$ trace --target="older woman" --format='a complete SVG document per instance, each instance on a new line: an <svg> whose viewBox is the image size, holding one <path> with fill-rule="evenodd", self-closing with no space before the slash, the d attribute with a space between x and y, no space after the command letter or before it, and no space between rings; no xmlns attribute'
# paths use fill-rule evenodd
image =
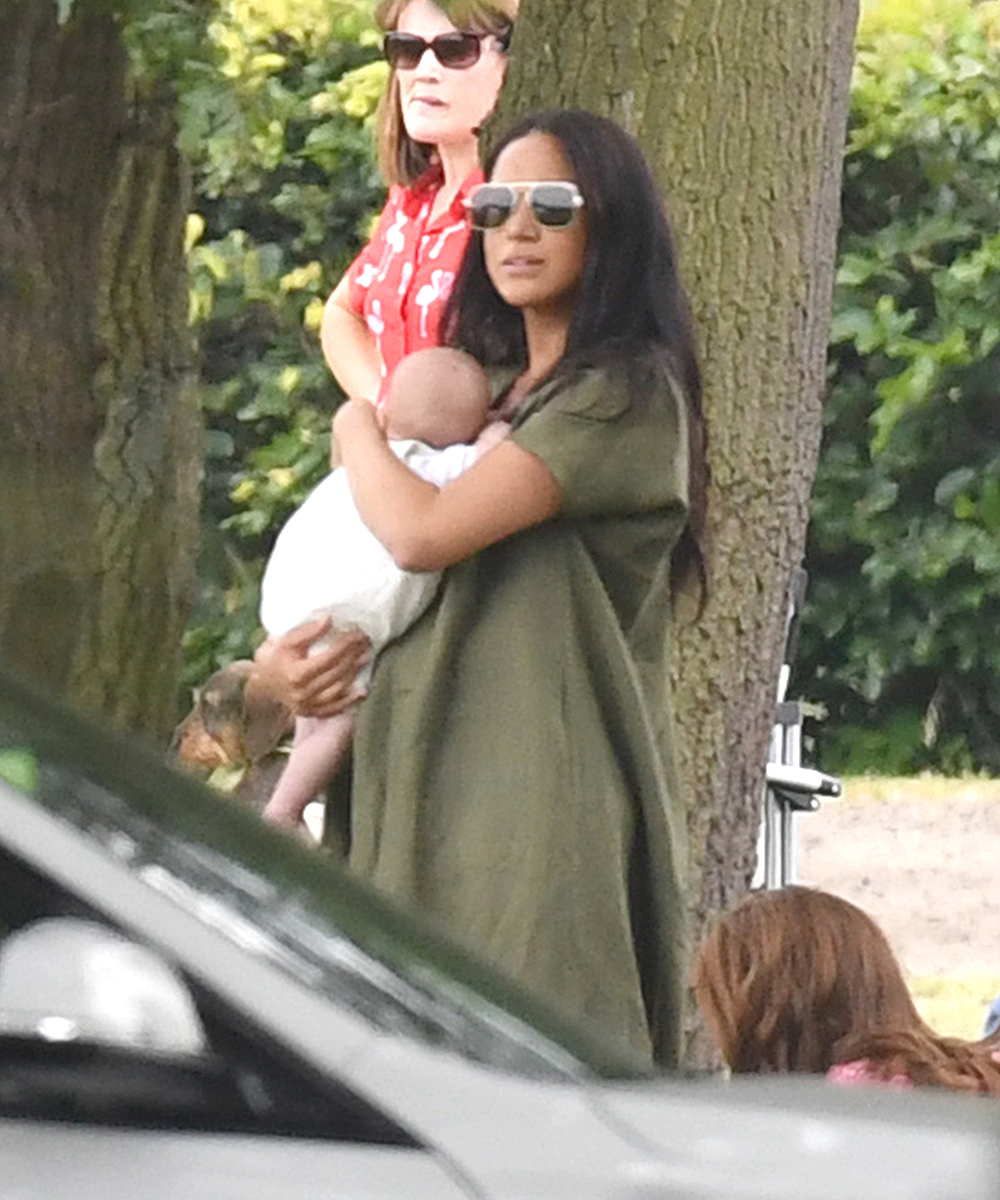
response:
<svg viewBox="0 0 1000 1200"><path fill-rule="evenodd" d="M328 365L347 394L383 406L389 376L401 359L410 352L440 343L440 318L469 237L464 201L480 182L478 131L496 103L506 68L506 53L520 0L382 0L375 13L386 34L383 46L392 71L380 114L380 161L390 185L390 195L371 240L327 299L320 336ZM258 662L285 683L292 701L308 693L311 712L328 713L359 697L352 679L368 654L368 639L358 631L341 634L327 650L309 655L310 646L330 626L314 620L280 638L268 640L258 652Z"/></svg>
<svg viewBox="0 0 1000 1200"><path fill-rule="evenodd" d="M392 69L380 116L380 161L391 187L387 203L370 242L331 294L325 310L321 338L328 365L348 395L382 402L387 376L406 353L439 343L439 319L469 236L463 202L480 179L477 132L495 105L506 67L506 53L519 0L440 0L382 0L376 15L386 34L383 48Z"/></svg>

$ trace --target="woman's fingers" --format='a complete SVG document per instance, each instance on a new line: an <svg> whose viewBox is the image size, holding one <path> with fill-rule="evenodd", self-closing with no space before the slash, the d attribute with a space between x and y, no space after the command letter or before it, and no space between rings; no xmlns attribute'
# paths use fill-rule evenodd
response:
<svg viewBox="0 0 1000 1200"><path fill-rule="evenodd" d="M336 634L328 646L310 655L310 649L316 639L328 633L332 624L328 617L304 623L280 637L267 639L256 652L255 659L258 669L278 695L300 716L329 716L345 710L360 698L355 679L358 669L369 659L370 645L367 635L354 629Z"/></svg>
<svg viewBox="0 0 1000 1200"><path fill-rule="evenodd" d="M331 716L346 709L359 698L355 681L357 671L369 659L370 645L366 635L355 630L336 635L329 647L289 664L288 677L295 710L301 716Z"/></svg>
<svg viewBox="0 0 1000 1200"><path fill-rule="evenodd" d="M365 698L367 690L362 686L351 681L345 684L337 684L313 693L304 711L305 715L316 717L330 717L343 713Z"/></svg>
<svg viewBox="0 0 1000 1200"><path fill-rule="evenodd" d="M330 617L323 617L308 621L292 629L276 641L285 650L295 655L303 656L307 654L310 646L317 638L322 636L330 630L332 623Z"/></svg>

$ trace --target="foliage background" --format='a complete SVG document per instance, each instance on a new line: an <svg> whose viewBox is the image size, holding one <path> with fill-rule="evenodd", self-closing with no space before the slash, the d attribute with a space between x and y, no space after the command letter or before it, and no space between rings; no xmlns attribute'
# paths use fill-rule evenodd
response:
<svg viewBox="0 0 1000 1200"><path fill-rule="evenodd" d="M194 686L221 664L250 653L258 637L258 583L264 558L282 521L327 469L330 417L341 395L322 359L317 333L324 300L366 239L370 221L385 195L373 158L371 125L385 76L370 0L221 0L209 22L203 49L186 58L179 88L181 143L194 168L195 197L188 228L191 321L200 343L204 410L208 433L199 591L185 646L185 683Z"/></svg>
<svg viewBox="0 0 1000 1200"><path fill-rule="evenodd" d="M1000 191L1000 5L959 0L882 0L865 15L858 42L843 195L843 212L824 436L807 550L810 583L794 686L822 706L823 719L811 724L825 766L836 771L906 773L930 768L947 772L1000 768Z"/></svg>
<svg viewBox="0 0 1000 1200"><path fill-rule="evenodd" d="M1000 767L1000 225L1000 1L872 0L861 25L853 88L824 437L807 551L810 584L793 687L817 703L809 727L815 754L826 768L840 772L993 769ZM326 470L329 417L341 397L319 354L317 330L324 299L360 246L385 194L371 153L373 117L384 76L369 0L220 0L197 27L184 0L149 12L135 41L138 55L174 55L180 95L181 142L194 167L195 195L188 233L191 321L200 341L208 442L199 594L186 641L186 685L199 683L218 665L251 652L257 638L258 580L265 555L282 520Z"/></svg>

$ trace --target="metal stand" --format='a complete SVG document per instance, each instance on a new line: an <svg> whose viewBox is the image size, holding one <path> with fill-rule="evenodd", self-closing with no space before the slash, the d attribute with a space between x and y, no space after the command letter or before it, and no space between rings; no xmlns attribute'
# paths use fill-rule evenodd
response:
<svg viewBox="0 0 1000 1200"><path fill-rule="evenodd" d="M778 692L778 702L766 770L766 781L761 828L758 843L758 863L753 882L753 887L776 888L794 882L797 874L797 849L795 819L798 813L818 810L821 798L841 795L842 785L838 778L801 765L803 711L801 701L784 699L797 644L799 618L805 590L806 573L800 568L793 580L785 661L781 669Z"/></svg>

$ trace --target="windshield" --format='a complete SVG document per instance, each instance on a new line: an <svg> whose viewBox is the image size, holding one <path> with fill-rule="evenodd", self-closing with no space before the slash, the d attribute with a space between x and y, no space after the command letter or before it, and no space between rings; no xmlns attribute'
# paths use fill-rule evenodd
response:
<svg viewBox="0 0 1000 1200"><path fill-rule="evenodd" d="M531 1075L635 1077L646 1072L623 1052L599 1043L498 974L375 895L331 861L267 829L251 813L167 769L159 760L100 732L0 676L0 775L17 791L74 828L155 891L164 894L242 947L383 1029L451 1049L479 1062Z"/></svg>

